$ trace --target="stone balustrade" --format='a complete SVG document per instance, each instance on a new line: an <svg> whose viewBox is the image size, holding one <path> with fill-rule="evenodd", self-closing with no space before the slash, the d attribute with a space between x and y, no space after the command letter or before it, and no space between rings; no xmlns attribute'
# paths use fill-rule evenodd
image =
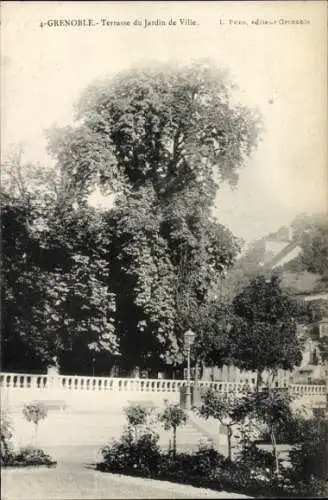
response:
<svg viewBox="0 0 328 500"><path fill-rule="evenodd" d="M179 393L182 387L187 385L185 380L157 379L121 378L77 376L59 375L55 376L49 375L40 375L9 373L0 373L0 387L10 389L57 389L71 391L101 391L124 392L168 393ZM197 387L201 389L211 387L221 393L240 393L248 387L255 389L253 385L249 386L244 383L201 381L197 381ZM310 395L324 396L327 390L325 385L291 384L288 388L292 394L301 396ZM196 385L193 380L190 385ZM281 389L286 389L286 387L281 387Z"/></svg>

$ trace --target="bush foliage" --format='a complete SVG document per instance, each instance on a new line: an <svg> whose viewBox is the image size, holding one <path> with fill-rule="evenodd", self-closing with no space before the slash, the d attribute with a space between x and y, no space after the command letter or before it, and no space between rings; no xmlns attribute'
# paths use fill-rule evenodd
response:
<svg viewBox="0 0 328 500"><path fill-rule="evenodd" d="M129 430L124 432L119 441L115 440L101 450L103 458L103 462L98 467L102 471L121 473L133 475L141 475L147 477L151 477L157 473L160 463L160 450L158 444L158 435L151 432L146 432L136 438Z"/></svg>
<svg viewBox="0 0 328 500"><path fill-rule="evenodd" d="M8 414L4 412L1 412L1 466L6 466L11 460L13 455L12 442L11 444L12 434L12 429Z"/></svg>
<svg viewBox="0 0 328 500"><path fill-rule="evenodd" d="M12 466L17 467L40 466L44 465L50 467L56 465L56 461L52 460L51 456L46 453L41 449L36 448L29 446L21 449L18 453L14 455L10 464Z"/></svg>
<svg viewBox="0 0 328 500"><path fill-rule="evenodd" d="M277 450L266 451L259 449L251 432L247 432L248 426L246 425L239 443L239 451L233 460L223 456L214 447L201 445L197 451L172 454L161 449L158 443L160 437L147 426L147 412L139 408L126 411L129 423L120 440L114 441L102 449L103 462L98 465L98 469L107 472L136 475L214 489L219 491L236 492L257 496L276 498L285 496L290 498L321 497L327 495L327 439L328 423L321 421L308 421L294 415L294 430L290 441L294 443L290 451L290 463L288 464L278 458ZM164 420L162 414L158 417L168 428L172 428L172 422L178 424L182 415L174 409L176 419L172 417L170 409L166 408ZM287 425L292 426L292 416ZM277 459L280 467L277 472Z"/></svg>

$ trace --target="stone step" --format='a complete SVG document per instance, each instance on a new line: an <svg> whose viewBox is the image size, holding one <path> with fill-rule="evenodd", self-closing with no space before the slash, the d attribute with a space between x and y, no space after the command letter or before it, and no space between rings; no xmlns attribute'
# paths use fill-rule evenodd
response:
<svg viewBox="0 0 328 500"><path fill-rule="evenodd" d="M44 446L74 446L81 445L86 446L93 445L102 446L114 439L118 439L121 435L126 425L126 418L122 411L115 414L92 414L94 415L60 412L56 413L50 413L46 419L40 422L38 429L38 442ZM15 440L18 446L23 446L34 440L34 426L25 420L21 413L13 415L13 421ZM202 432L195 428L191 421L177 429L177 443L181 446L186 446L189 444L196 445L201 441L208 441L207 436ZM161 446L167 447L172 439L172 432L164 429L160 424L151 426L159 435L159 442Z"/></svg>

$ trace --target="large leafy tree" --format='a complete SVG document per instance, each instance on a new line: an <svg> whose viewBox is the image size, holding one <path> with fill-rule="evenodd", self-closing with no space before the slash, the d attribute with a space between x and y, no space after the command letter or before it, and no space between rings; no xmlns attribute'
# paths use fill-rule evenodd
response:
<svg viewBox="0 0 328 500"><path fill-rule="evenodd" d="M52 130L49 134L49 149L56 158L67 188L81 205L96 185L116 194L114 205L106 216L108 232L111 236L111 243L108 247L108 260L115 290L116 313L115 317L121 350L127 365L159 366L160 358L166 363L181 362L182 333L186 327L197 327L197 312L207 299L210 285L233 261L238 249L238 241L211 216L216 192L220 182L227 181L234 186L237 182L239 169L244 166L256 143L260 126L258 117L247 108L234 104L231 97L232 85L226 73L203 61L184 67L161 66L124 72L111 79L89 87L78 104L75 126Z"/></svg>
<svg viewBox="0 0 328 500"><path fill-rule="evenodd" d="M260 385L262 373L266 370L274 372L279 368L289 370L301 363L301 346L296 334L296 323L298 311L295 305L286 293L281 289L279 276L273 275L270 277L260 276L252 280L241 293L236 296L233 302L234 320L229 334L230 342L230 355L235 365L241 369L256 371L258 375L257 381Z"/></svg>
<svg viewBox="0 0 328 500"><path fill-rule="evenodd" d="M32 165L22 166L16 155L5 167L11 166L7 181L2 187L2 260L3 268L1 288L2 294L1 322L2 328L2 365L4 369L17 370L39 369L47 365L56 355L62 368L84 370L92 353L103 352L115 353L117 348L113 322L115 304L111 290L108 265L104 252L108 245L101 215L88 208L73 209L69 204L63 203L64 197L59 195L52 184L33 176L39 169Z"/></svg>

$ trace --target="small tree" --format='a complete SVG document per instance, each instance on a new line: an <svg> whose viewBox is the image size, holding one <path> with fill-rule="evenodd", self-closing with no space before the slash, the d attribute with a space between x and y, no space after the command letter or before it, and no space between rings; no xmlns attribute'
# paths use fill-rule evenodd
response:
<svg viewBox="0 0 328 500"><path fill-rule="evenodd" d="M274 376L278 369L291 370L302 361L301 344L296 334L296 322L298 313L295 305L281 288L279 276L275 275L268 277L263 275L253 279L233 301L233 307L235 318L229 334L230 348L230 357L235 366L243 370L257 371L257 389L259 389L262 381L262 375L265 370L270 371Z"/></svg>
<svg viewBox="0 0 328 500"><path fill-rule="evenodd" d="M259 392L249 393L240 400L236 413L235 418L244 419L247 417L253 418L258 422L265 424L267 426L270 436L275 467L275 473L279 475L279 464L277 446L277 433L282 426L289 424L292 420L293 416L290 404L291 402L291 397L287 393L280 391L272 391L267 390Z"/></svg>
<svg viewBox="0 0 328 500"><path fill-rule="evenodd" d="M222 395L210 389L202 396L202 403L198 411L201 416L207 419L212 417L218 420L221 424L227 428L228 456L230 461L232 458L232 444L233 426L240 422L243 416L238 414L239 400L235 394L224 394Z"/></svg>
<svg viewBox="0 0 328 500"><path fill-rule="evenodd" d="M133 436L136 442L140 436L141 430L146 427L148 419L152 410L138 404L132 404L124 409L124 412L127 418L128 422L128 429Z"/></svg>
<svg viewBox="0 0 328 500"><path fill-rule="evenodd" d="M162 422L165 430L171 430L172 428L173 434L173 457L175 460L176 454L176 433L178 427L185 424L187 420L186 414L182 408L175 404L167 406L164 411L159 417L160 422Z"/></svg>
<svg viewBox="0 0 328 500"><path fill-rule="evenodd" d="M37 446L38 425L40 421L46 418L47 414L47 410L44 404L40 403L32 403L24 406L23 410L23 414L26 419L28 422L32 422L35 426L35 446Z"/></svg>

